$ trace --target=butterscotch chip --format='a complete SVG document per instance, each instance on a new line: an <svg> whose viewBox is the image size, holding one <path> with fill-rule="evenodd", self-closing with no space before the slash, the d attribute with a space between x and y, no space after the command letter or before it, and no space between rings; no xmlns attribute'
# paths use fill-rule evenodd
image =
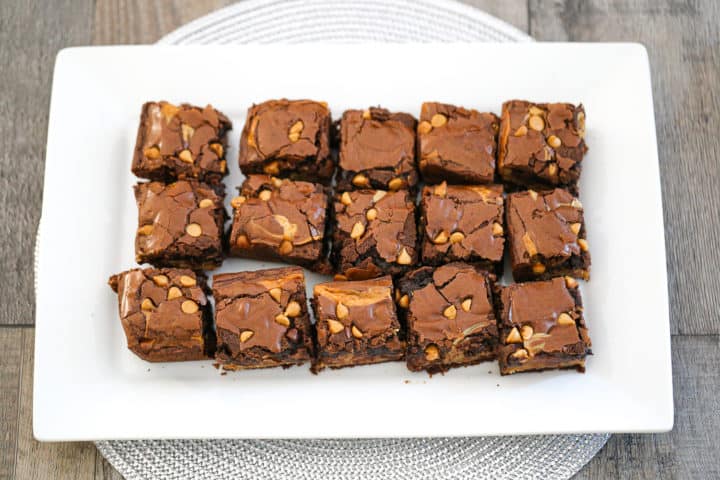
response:
<svg viewBox="0 0 720 480"><path fill-rule="evenodd" d="M446 182L442 182L441 184L435 186L433 192L436 195L441 197L445 197L447 193L447 186Z"/></svg>
<svg viewBox="0 0 720 480"><path fill-rule="evenodd" d="M367 177L362 174L358 174L353 177L352 182L356 187L365 187L369 185L369 181Z"/></svg>
<svg viewBox="0 0 720 480"><path fill-rule="evenodd" d="M376 220L378 213L377 209L374 208L370 208L366 213L366 218L370 221Z"/></svg>
<svg viewBox="0 0 720 480"><path fill-rule="evenodd" d="M557 164L553 163L550 163L547 168L548 172L548 173L550 176L554 176L557 172L558 166L557 168Z"/></svg>
<svg viewBox="0 0 720 480"><path fill-rule="evenodd" d="M336 334L342 332L345 328L343 324L337 320L329 319L327 321L329 329L332 334Z"/></svg>
<svg viewBox="0 0 720 480"><path fill-rule="evenodd" d="M405 265L409 265L412 261L412 259L405 247L403 247L398 257L397 262L398 264Z"/></svg>
<svg viewBox="0 0 720 480"><path fill-rule="evenodd" d="M185 143L189 143L193 135L194 135L195 129L189 125L185 124L181 124L181 131L182 137Z"/></svg>
<svg viewBox="0 0 720 480"><path fill-rule="evenodd" d="M387 191L381 190L379 190L375 192L373 196L373 203L377 203L378 202L387 195Z"/></svg>
<svg viewBox="0 0 720 480"><path fill-rule="evenodd" d="M300 133L296 132L291 132L290 134L289 132L288 138L292 143L297 142L300 138Z"/></svg>
<svg viewBox="0 0 720 480"><path fill-rule="evenodd" d="M152 234L153 230L153 226L152 224L148 224L140 227L137 231L138 235L141 235L146 236Z"/></svg>
<svg viewBox="0 0 720 480"><path fill-rule="evenodd" d="M364 110L363 113L362 117L365 119L371 119L372 117L371 112L368 110Z"/></svg>
<svg viewBox="0 0 720 480"><path fill-rule="evenodd" d="M194 161L192 155L192 154L189 150L185 149L186 150L182 150L178 155L178 158L184 162L189 163L193 163Z"/></svg>
<svg viewBox="0 0 720 480"><path fill-rule="evenodd" d="M212 200L208 199L202 199L198 204L200 208L209 208L213 206L214 204L214 202Z"/></svg>
<svg viewBox="0 0 720 480"><path fill-rule="evenodd" d="M239 337L241 343L247 342L254 334L254 332L249 330L244 330L246 331L241 332Z"/></svg>
<svg viewBox="0 0 720 480"><path fill-rule="evenodd" d="M571 206L574 208L578 209L582 209L583 207L582 203L576 198L572 198L574 199L571 202Z"/></svg>
<svg viewBox="0 0 720 480"><path fill-rule="evenodd" d="M342 303L338 303L336 307L336 317L341 320L346 318L348 316L349 312L348 308L343 304Z"/></svg>
<svg viewBox="0 0 720 480"><path fill-rule="evenodd" d="M258 198L263 201L267 201L271 199L272 195L272 192L269 190L264 190L259 193Z"/></svg>
<svg viewBox="0 0 720 480"><path fill-rule="evenodd" d="M447 122L447 118L445 115L441 114L438 113L433 115L430 122L432 126L436 128L444 126Z"/></svg>
<svg viewBox="0 0 720 480"><path fill-rule="evenodd" d="M144 156L150 159L156 159L160 157L160 150L156 147L152 147L146 148L143 152Z"/></svg>
<svg viewBox="0 0 720 480"><path fill-rule="evenodd" d="M496 222L494 222L493 225L492 229L493 235L498 236L502 236L504 232L503 226Z"/></svg>
<svg viewBox="0 0 720 480"><path fill-rule="evenodd" d="M463 241L465 239L465 235L461 232L456 231L451 234L449 239L451 244L459 243Z"/></svg>
<svg viewBox="0 0 720 480"><path fill-rule="evenodd" d="M283 314L278 314L275 318L275 322L283 326L287 327L291 324L290 323L289 317Z"/></svg>
<svg viewBox="0 0 720 480"><path fill-rule="evenodd" d="M191 223L186 226L186 230L185 228L187 234L193 237L199 237L202 233L202 229L200 225L196 223Z"/></svg>
<svg viewBox="0 0 720 480"><path fill-rule="evenodd" d="M533 272L537 275L541 275L542 274L546 271L546 268L544 264L540 263L534 263L532 267Z"/></svg>
<svg viewBox="0 0 720 480"><path fill-rule="evenodd" d="M168 290L167 299L168 300L173 300L173 299L182 297L182 292L178 287L174 286L173 286Z"/></svg>
<svg viewBox="0 0 720 480"><path fill-rule="evenodd" d="M299 133L303 131L304 125L302 121L303 120L297 120L290 128L289 133Z"/></svg>
<svg viewBox="0 0 720 480"><path fill-rule="evenodd" d="M168 277L165 275L160 274L162 275L155 275L153 278L153 282L157 285L161 287L164 287L168 285L169 281Z"/></svg>
<svg viewBox="0 0 720 480"><path fill-rule="evenodd" d="M241 196L234 197L231 201L231 206L235 209L239 209L246 201L246 197L241 195Z"/></svg>
<svg viewBox="0 0 720 480"><path fill-rule="evenodd" d="M352 239L356 239L356 240L361 237L364 234L365 230L365 226L360 222L356 222L358 223L355 223L351 231L350 236Z"/></svg>
<svg viewBox="0 0 720 480"><path fill-rule="evenodd" d="M438 244L443 244L447 243L448 239L448 234L444 231L442 231L433 239L433 243Z"/></svg>
<svg viewBox="0 0 720 480"><path fill-rule="evenodd" d="M575 326L575 322L571 316L566 313L562 313L558 316L557 321L558 325L567 326Z"/></svg>
<svg viewBox="0 0 720 480"><path fill-rule="evenodd" d="M284 313L289 317L296 317L300 315L302 310L300 304L296 301L290 301L287 306Z"/></svg>
<svg viewBox="0 0 720 480"><path fill-rule="evenodd" d="M461 303L461 307L463 311L468 312L470 311L472 304L472 300L471 298L467 298Z"/></svg>
<svg viewBox="0 0 720 480"><path fill-rule="evenodd" d="M433 128L430 122L426 121L421 121L423 122L420 122L417 129L418 133L422 134L426 134L430 132Z"/></svg>
<svg viewBox="0 0 720 480"><path fill-rule="evenodd" d="M156 307L155 306L153 302L150 298L145 298L141 303L141 309L145 311L149 311L154 309Z"/></svg>
<svg viewBox="0 0 720 480"><path fill-rule="evenodd" d="M529 358L529 354L527 350L525 349L518 349L513 354L512 352L511 357L517 360L521 363L522 363L526 362Z"/></svg>
<svg viewBox="0 0 720 480"><path fill-rule="evenodd" d="M532 337L534 332L533 328L529 325L526 325L521 328L520 332L521 336L524 340L528 340Z"/></svg>
<svg viewBox="0 0 720 480"><path fill-rule="evenodd" d="M272 177L271 180L274 187L279 188L282 186L283 182L280 178L274 177Z"/></svg>
<svg viewBox="0 0 720 480"><path fill-rule="evenodd" d="M564 277L566 285L569 288L575 288L578 286L578 282L573 278L569 276L566 276Z"/></svg>
<svg viewBox="0 0 720 480"><path fill-rule="evenodd" d="M537 248L535 244L529 234L527 232L523 234L522 239L525 248L528 253L531 257L536 255L537 253Z"/></svg>
<svg viewBox="0 0 720 480"><path fill-rule="evenodd" d="M199 308L198 304L191 300L186 300L181 304L181 308L184 313L188 314L192 314L196 313L199 309Z"/></svg>
<svg viewBox="0 0 720 480"><path fill-rule="evenodd" d="M521 125L514 133L515 138L516 137L519 137L527 135L528 130L526 126L525 125Z"/></svg>
<svg viewBox="0 0 720 480"><path fill-rule="evenodd" d="M406 294L400 297L398 301L399 306L403 308L408 308L409 304L409 296Z"/></svg>
<svg viewBox="0 0 720 480"><path fill-rule="evenodd" d="M356 326L352 326L351 331L352 335L356 338L362 338L363 334Z"/></svg>
<svg viewBox="0 0 720 480"><path fill-rule="evenodd" d="M588 242L584 239L578 239L577 242L581 250L585 252L589 251L589 247Z"/></svg>
<svg viewBox="0 0 720 480"><path fill-rule="evenodd" d="M553 148L559 148L562 144L562 142L560 138L554 135L552 135L547 138L547 144Z"/></svg>
<svg viewBox="0 0 720 480"><path fill-rule="evenodd" d="M528 189L528 193L534 202L535 201L536 201L538 196L537 192L534 190L530 189L529 191Z"/></svg>
<svg viewBox="0 0 720 480"><path fill-rule="evenodd" d="M281 255L288 255L293 251L294 247L292 242L288 240L283 240L280 245L278 250Z"/></svg>
<svg viewBox="0 0 720 480"><path fill-rule="evenodd" d="M391 179L388 184L388 188L392 191L395 191L401 189L405 184L404 180L401 178L396 178L398 177Z"/></svg>
<svg viewBox="0 0 720 480"><path fill-rule="evenodd" d="M352 204L352 200L350 195L348 192L344 192L341 196L341 203L347 206Z"/></svg>
<svg viewBox="0 0 720 480"><path fill-rule="evenodd" d="M436 345L431 344L426 347L424 351L426 361L433 361L438 359L440 355L439 356L439 351Z"/></svg>
<svg viewBox="0 0 720 480"><path fill-rule="evenodd" d="M263 169L264 173L265 173L269 175L278 175L280 171L279 169L279 165L277 161L273 161L264 166Z"/></svg>
<svg viewBox="0 0 720 480"><path fill-rule="evenodd" d="M240 235L239 235L236 241L236 245L240 248L247 248L251 245L247 236L243 234L242 234Z"/></svg>
<svg viewBox="0 0 720 480"><path fill-rule="evenodd" d="M570 226L570 230L576 235L578 235L580 231L581 227L581 223L572 223Z"/></svg>
<svg viewBox="0 0 720 480"><path fill-rule="evenodd" d="M516 343L522 343L522 338L517 328L514 327L510 332L506 338L506 339L505 343L509 344Z"/></svg>
<svg viewBox="0 0 720 480"><path fill-rule="evenodd" d="M451 320L456 318L457 314L457 310L455 306L451 305L449 306L443 310L443 314L446 318L451 319Z"/></svg>
<svg viewBox="0 0 720 480"><path fill-rule="evenodd" d="M528 121L530 128L536 131L541 131L544 129L545 125L544 121L541 116L535 115L531 115Z"/></svg>
<svg viewBox="0 0 720 480"><path fill-rule="evenodd" d="M197 282L196 282L195 278L192 277L187 275L181 275L179 279L181 285L185 287L190 287L195 286Z"/></svg>
<svg viewBox="0 0 720 480"><path fill-rule="evenodd" d="M280 302L281 298L282 292L281 288L277 287L273 288L272 287L269 291L270 296L277 302Z"/></svg>
<svg viewBox="0 0 720 480"><path fill-rule="evenodd" d="M218 157L222 158L224 153L224 148L222 144L218 143L213 143L209 145L209 147Z"/></svg>

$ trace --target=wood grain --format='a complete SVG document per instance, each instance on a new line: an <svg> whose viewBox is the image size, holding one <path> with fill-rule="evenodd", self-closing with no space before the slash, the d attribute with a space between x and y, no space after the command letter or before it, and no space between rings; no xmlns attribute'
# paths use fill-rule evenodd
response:
<svg viewBox="0 0 720 480"><path fill-rule="evenodd" d="M715 0L698 0L683 2L672 0L604 0L580 1L530 0L530 34L539 40L600 41L630 41L643 43L647 47L651 65L663 196L672 332L683 334L720 334L720 316L717 312L718 273L720 268L720 164L720 124L720 3Z"/></svg>
<svg viewBox="0 0 720 480"><path fill-rule="evenodd" d="M20 328L0 328L0 471L0 479L13 477L15 461L17 441L20 388L23 336L24 330Z"/></svg>
<svg viewBox="0 0 720 480"><path fill-rule="evenodd" d="M91 31L92 0L57 0L52 3L52 14L48 14L47 3L41 0L23 1L4 1L0 2L0 135L0 236L3 246L3 253L0 257L0 285L13 286L12 293L0 296L0 324L34 324L33 251L42 195L43 173L51 77L56 53L62 47L89 43Z"/></svg>

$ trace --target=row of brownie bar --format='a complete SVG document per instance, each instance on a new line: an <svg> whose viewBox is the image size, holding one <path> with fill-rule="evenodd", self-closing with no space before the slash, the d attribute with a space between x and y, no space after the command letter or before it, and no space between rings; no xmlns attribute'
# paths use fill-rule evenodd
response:
<svg viewBox="0 0 720 480"><path fill-rule="evenodd" d="M588 279L590 263L580 201L572 195L580 168L579 160L560 175L569 190L558 189L537 193L533 190L509 195L505 224L502 185L437 185L424 187L418 220L408 186L415 186L414 137L412 116L375 109L347 112L343 115L337 193L327 215L329 189L322 184L249 173L259 171L325 181L335 168L330 153L330 117L326 106L318 101L268 101L250 109L241 140L240 166L249 176L232 202L234 218L228 241L231 255L296 263L324 274L333 270L349 280L404 273L419 261L430 266L457 260L478 263L497 272L501 268L506 230L515 279L522 280L569 274ZM135 187L140 219L136 240L137 261L161 265L211 269L222 262L225 215L220 171L225 172L223 135L230 123L210 107L175 106L163 102L144 105L133 166L134 173L167 181L174 175L202 178L206 183L189 180L142 183ZM489 121L496 116L435 103L426 103L417 129L421 170L425 179L440 178L473 180L493 180L496 124ZM502 131L520 130L500 143L505 165L510 165L524 146L533 145L538 135L548 135L543 148L531 148L565 166L563 146L552 150L549 144L574 144L570 152L581 156L584 151L584 111L568 104L540 104L543 109L527 102L514 101L504 104ZM332 232L332 267L327 264L328 232ZM391 176L378 162L389 162L397 165ZM515 130L519 105L527 112ZM350 166L348 158L368 167L362 171ZM529 183L536 184L542 179L544 169ZM490 173L479 179L477 173L488 169ZM402 178L395 174L410 168ZM358 187L349 192L342 187Z"/></svg>
<svg viewBox="0 0 720 480"><path fill-rule="evenodd" d="M468 263L454 262L437 268L421 267L398 279L394 287L391 276L359 281L339 281L316 284L311 301L317 322L311 324L302 268L294 267L214 275L212 290L216 303L214 329L204 276L184 269L135 269L113 276L109 282L118 295L120 313L130 349L143 359L151 361L198 360L213 357L227 370L293 366L311 362L314 374L326 367L338 368L405 359L409 371L444 372L450 368L470 365L498 358L501 374L558 368L574 368L582 372L590 348L577 281L570 277L498 287L494 276Z"/></svg>

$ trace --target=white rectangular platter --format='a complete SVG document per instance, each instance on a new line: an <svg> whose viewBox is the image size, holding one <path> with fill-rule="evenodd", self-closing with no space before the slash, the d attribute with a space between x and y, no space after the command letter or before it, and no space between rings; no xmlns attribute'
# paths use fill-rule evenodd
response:
<svg viewBox="0 0 720 480"><path fill-rule="evenodd" d="M148 438L393 437L596 432L654 432L672 429L673 401L663 218L649 65L645 48L634 44L530 44L177 47L103 47L62 50L57 59L51 100L41 228L37 260L37 300L33 430L40 441ZM379 105L417 115L422 101L443 101L497 114L506 99L582 102L587 110L587 153L580 185L593 262L592 280L582 286L593 350L584 375L569 371L500 376L494 362L454 370L443 376L409 372L401 362L311 374L306 367L220 374L209 362L146 364L127 350L114 295L105 282L111 274L134 267L134 235L137 213L133 198L130 165L140 108L147 99L213 105L233 119L235 129L230 133L228 199L242 178L237 166L238 140L247 108L254 102L281 97L326 100L337 119L345 109ZM219 272L259 269L273 264L229 258ZM308 291L322 277L310 274Z"/></svg>

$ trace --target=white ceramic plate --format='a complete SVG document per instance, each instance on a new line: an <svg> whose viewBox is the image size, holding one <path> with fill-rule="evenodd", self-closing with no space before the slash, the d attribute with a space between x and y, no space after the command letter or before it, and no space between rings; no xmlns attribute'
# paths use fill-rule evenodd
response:
<svg viewBox="0 0 720 480"><path fill-rule="evenodd" d="M38 257L34 408L34 433L41 440L160 438L303 437L395 437L551 433L668 431L674 422L663 221L649 65L645 48L632 44L514 44L424 45L169 47L102 47L63 50L57 57L50 113L41 232ZM127 351L117 312L117 299L106 284L109 275L135 266L133 246L136 218L130 164L141 103L150 99L213 105L230 116L235 126L228 155L231 174L226 181L229 193L242 181L236 164L238 139L247 108L254 102L280 97L328 100L336 118L344 109L378 104L417 115L422 101L439 100L498 113L504 99L583 102L587 112L587 140L590 150L584 163L581 192L593 260L592 281L582 286L593 349L584 375L569 371L501 377L494 362L434 376L408 372L402 362L311 374L306 367L220 374L209 362L149 364ZM230 258L219 272L261 268L272 264ZM310 286L320 279L310 273Z"/></svg>

